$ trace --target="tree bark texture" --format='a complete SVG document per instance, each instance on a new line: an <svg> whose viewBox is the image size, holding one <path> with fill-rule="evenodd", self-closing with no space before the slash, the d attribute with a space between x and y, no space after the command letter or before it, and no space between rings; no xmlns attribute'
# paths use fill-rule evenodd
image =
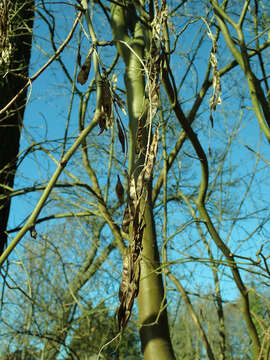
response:
<svg viewBox="0 0 270 360"><path fill-rule="evenodd" d="M34 0L5 0L0 3L0 50L1 54L0 63L0 108L2 109L24 86L27 80L31 49L33 21L34 15ZM2 254L7 242L7 235L6 230L10 208L10 196L13 187L17 164L17 158L19 151L20 139L27 93L25 91L9 109L4 114L0 115L0 254Z"/></svg>

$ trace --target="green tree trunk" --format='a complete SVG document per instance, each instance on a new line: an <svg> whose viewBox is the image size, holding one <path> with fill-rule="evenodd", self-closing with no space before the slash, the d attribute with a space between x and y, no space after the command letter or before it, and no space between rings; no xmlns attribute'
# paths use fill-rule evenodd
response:
<svg viewBox="0 0 270 360"><path fill-rule="evenodd" d="M148 190L148 197L145 209L145 222L146 226L144 231L143 244L143 251L141 265L141 274L140 289L138 297L139 322L141 326L140 331L142 350L145 360L152 360L156 359L163 360L174 359L174 356L170 339L166 307L166 300L164 296L163 282L160 270L159 254L155 229L155 226L152 209L152 205L149 199L152 198Z"/></svg>
<svg viewBox="0 0 270 360"><path fill-rule="evenodd" d="M0 50L1 54L0 63L0 110L22 89L26 82L30 58L34 10L34 0L7 0L0 3ZM10 209L10 195L13 186L19 148L20 136L22 127L26 96L26 90L7 111L0 115L0 253L1 255L7 242L6 228Z"/></svg>
<svg viewBox="0 0 270 360"><path fill-rule="evenodd" d="M152 196L151 190L152 186L150 184L145 191L146 196L143 204L141 204L141 209L144 208L144 219L145 227L143 235L143 246L141 266L140 287L138 298L138 306L142 352L145 360L169 360L175 358L173 352L170 338L166 306L166 300L164 296L163 282L159 267L160 266L152 204L151 200ZM140 59L144 59L144 55L148 50L150 41L148 33L144 27L136 18L136 10L132 5L128 10L113 4L111 8L112 21L111 22L114 38L117 41L122 41L117 43L118 50L126 65L125 81L129 116L129 171L136 179L144 161L143 157L138 158L136 155L135 145L138 122L145 112L146 103L145 88L145 76ZM130 31L133 36L129 36ZM147 141L146 136L144 141Z"/></svg>

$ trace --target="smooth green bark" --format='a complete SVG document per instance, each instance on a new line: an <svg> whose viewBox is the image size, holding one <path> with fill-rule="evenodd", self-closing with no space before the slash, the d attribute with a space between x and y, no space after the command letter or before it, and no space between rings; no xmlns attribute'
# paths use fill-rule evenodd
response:
<svg viewBox="0 0 270 360"><path fill-rule="evenodd" d="M145 360L155 359L162 360L174 359L174 356L170 339L166 306L166 299L164 295L162 276L160 270L159 253L157 245L155 227L151 201L150 189L148 191L148 199L145 208L145 213L144 217L146 226L144 231L143 246L143 254L141 264L141 274L140 289L137 301L139 312L140 334L142 351Z"/></svg>
<svg viewBox="0 0 270 360"><path fill-rule="evenodd" d="M160 271L159 255L151 200L151 184L145 191L146 201L141 204L141 209L144 209L144 217L145 227L143 237L143 249L142 253L140 287L138 298L138 307L142 352L145 360L167 360L174 359L170 338L162 277ZM130 174L135 174L135 179L141 169L140 165L143 163L143 157L137 158L135 150L136 132L138 125L138 121L144 112L146 104L145 89L145 75L142 63L149 41L147 33L142 24L138 21L133 25L131 20L136 18L135 13L135 8L131 7L128 12L124 8L112 5L111 10L112 18L111 22L114 38L117 42L118 50L126 65L125 80L129 118L129 170ZM128 36L129 26L133 26L132 30L133 36L132 38Z"/></svg>

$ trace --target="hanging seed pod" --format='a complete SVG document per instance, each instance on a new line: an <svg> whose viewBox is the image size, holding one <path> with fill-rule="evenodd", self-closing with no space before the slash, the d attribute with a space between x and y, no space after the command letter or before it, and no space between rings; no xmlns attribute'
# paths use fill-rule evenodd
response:
<svg viewBox="0 0 270 360"><path fill-rule="evenodd" d="M157 127L156 131L155 131L151 145L149 151L147 158L147 161L144 170L144 180L145 182L149 182L153 171L154 165L156 159L158 146L159 136L159 127Z"/></svg>
<svg viewBox="0 0 270 360"><path fill-rule="evenodd" d="M81 69L79 73L77 78L77 82L81 84L81 85L85 84L88 78L91 66L91 61L92 53L93 49L91 48L83 65L81 67L81 57L79 52L78 55L78 62Z"/></svg>
<svg viewBox="0 0 270 360"><path fill-rule="evenodd" d="M98 119L98 123L100 128L100 131L98 135L102 134L104 130L107 130L106 121L106 114L104 112L100 112Z"/></svg>
<svg viewBox="0 0 270 360"><path fill-rule="evenodd" d="M126 326L130 317L132 310L135 298L137 297L139 290L140 268L140 261L133 261L133 255L129 246L128 252L125 257L123 262L122 281L119 290L119 297L120 303L118 311L118 320L119 330L123 330Z"/></svg>
<svg viewBox="0 0 270 360"><path fill-rule="evenodd" d="M128 233L129 229L129 226L133 218L133 216L134 210L131 209L134 209L131 204L128 203L125 209L122 222L122 228L125 233Z"/></svg>
<svg viewBox="0 0 270 360"><path fill-rule="evenodd" d="M141 153L145 154L145 148L144 135L145 129L144 131L145 122L144 118L145 112L139 117L138 121L138 125L136 135L136 142L135 146L136 148L135 150L137 154L141 154ZM148 113L149 105L147 105L146 108L147 113Z"/></svg>
<svg viewBox="0 0 270 360"><path fill-rule="evenodd" d="M99 82L99 86L101 86L101 108L102 112L104 112L106 119L106 129L110 128L112 124L113 118L113 110L112 93L110 88L110 84L108 80L106 75L102 74L104 75L101 75L101 81Z"/></svg>
<svg viewBox="0 0 270 360"><path fill-rule="evenodd" d="M222 103L221 94L222 94L220 76L218 68L217 53L217 47L216 40L210 30L207 33L212 42L212 48L210 56L210 63L212 67L213 73L213 79L212 83L213 89L213 93L209 103L210 115L210 119L211 125L213 128L214 123L212 113L212 111L216 111L216 107L217 105Z"/></svg>
<svg viewBox="0 0 270 360"><path fill-rule="evenodd" d="M118 178L117 183L115 188L116 194L120 203L123 203L124 201L124 188L121 182L119 175L117 175Z"/></svg>
<svg viewBox="0 0 270 360"><path fill-rule="evenodd" d="M122 148L122 152L125 153L125 136L119 121L117 118L118 135L118 138Z"/></svg>

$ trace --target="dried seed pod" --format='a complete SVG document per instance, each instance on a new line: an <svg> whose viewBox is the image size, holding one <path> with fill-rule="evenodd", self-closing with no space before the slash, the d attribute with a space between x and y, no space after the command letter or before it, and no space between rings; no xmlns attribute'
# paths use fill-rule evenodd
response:
<svg viewBox="0 0 270 360"><path fill-rule="evenodd" d="M98 135L102 134L104 130L107 130L106 121L106 114L104 112L100 112L98 119L98 123L100 128L100 131Z"/></svg>
<svg viewBox="0 0 270 360"><path fill-rule="evenodd" d="M120 305L118 311L118 320L119 330L123 330L126 326L130 317L133 308L134 300L137 296L139 291L140 267L140 261L133 261L133 255L130 246L128 252L124 259L123 263L122 280L119 291L119 295Z"/></svg>
<svg viewBox="0 0 270 360"><path fill-rule="evenodd" d="M117 104L121 110L124 114L124 115L128 115L127 114L125 107L126 105L124 101L117 95L115 91L113 92L114 96L114 100Z"/></svg>
<svg viewBox="0 0 270 360"><path fill-rule="evenodd" d="M122 203L124 202L124 188L121 182L119 175L117 175L118 178L117 183L115 189L119 202Z"/></svg>
<svg viewBox="0 0 270 360"><path fill-rule="evenodd" d="M151 85L150 94L150 105L148 110L147 123L147 124L152 123L153 120L157 112L159 104L159 88L157 75L156 74Z"/></svg>
<svg viewBox="0 0 270 360"><path fill-rule="evenodd" d="M131 239L127 254L124 259L123 263L122 278L119 290L119 297L120 303L118 311L118 323L120 332L125 328L130 318L135 298L136 298L139 292L140 270L141 272L140 263L141 259L143 235L145 226L144 221L144 210L141 205L141 201L144 185L150 180L156 158L159 138L159 128L157 128L154 134L153 139L146 155L145 164L139 175L136 183L134 175L129 178L129 202L126 207L124 214L122 225L124 231L128 232L130 230Z"/></svg>
<svg viewBox="0 0 270 360"><path fill-rule="evenodd" d="M111 127L114 116L113 115L113 109L112 94L109 81L108 82L107 76L103 74L101 77L101 80L98 85L99 86L101 87L101 109L104 113L106 117L106 129L110 128Z"/></svg>
<svg viewBox="0 0 270 360"><path fill-rule="evenodd" d="M130 179L129 180L129 195L132 202L135 208L137 206L138 200L138 194L136 185L134 175L131 175Z"/></svg>
<svg viewBox="0 0 270 360"><path fill-rule="evenodd" d="M121 144L122 148L122 152L125 153L125 136L121 126L119 120L117 120L118 132L118 138Z"/></svg>
<svg viewBox="0 0 270 360"><path fill-rule="evenodd" d="M122 275L122 279L119 290L118 297L119 295L119 300L121 301L123 297L127 290L129 281L129 261L130 259L128 253L124 258L123 262Z"/></svg>
<svg viewBox="0 0 270 360"><path fill-rule="evenodd" d="M147 111L148 114L149 105L149 103L146 107L146 111L139 117L138 121L138 125L136 135L136 148L135 150L137 154L145 153L145 149L144 134L145 130L144 125L145 127L145 121L144 116L145 118L145 112Z"/></svg>
<svg viewBox="0 0 270 360"><path fill-rule="evenodd" d="M91 66L91 61L92 53L93 49L91 48L83 65L81 67L80 61L81 63L81 57L79 52L78 57L78 62L81 69L78 75L77 80L81 85L85 84L88 78Z"/></svg>
<svg viewBox="0 0 270 360"><path fill-rule="evenodd" d="M34 226L30 228L30 234L32 238L36 239L37 237L37 232L35 228L35 226Z"/></svg>
<svg viewBox="0 0 270 360"><path fill-rule="evenodd" d="M156 131L155 131L151 145L149 151L147 158L147 161L144 170L144 178L145 182L149 182L153 171L154 165L156 159L158 146L159 136L159 127L157 127Z"/></svg>
<svg viewBox="0 0 270 360"><path fill-rule="evenodd" d="M134 215L134 207L133 205L128 203L125 209L122 222L122 228L125 233L128 233L130 224L133 219Z"/></svg>
<svg viewBox="0 0 270 360"><path fill-rule="evenodd" d="M221 94L222 93L221 86L220 76L217 65L218 63L216 53L217 55L217 47L216 40L210 30L207 33L212 42L212 48L210 56L210 63L212 67L213 71L213 79L212 83L213 89L213 93L209 103L210 115L210 120L212 128L214 124L213 120L212 111L216 111L216 107L217 105L222 103Z"/></svg>

